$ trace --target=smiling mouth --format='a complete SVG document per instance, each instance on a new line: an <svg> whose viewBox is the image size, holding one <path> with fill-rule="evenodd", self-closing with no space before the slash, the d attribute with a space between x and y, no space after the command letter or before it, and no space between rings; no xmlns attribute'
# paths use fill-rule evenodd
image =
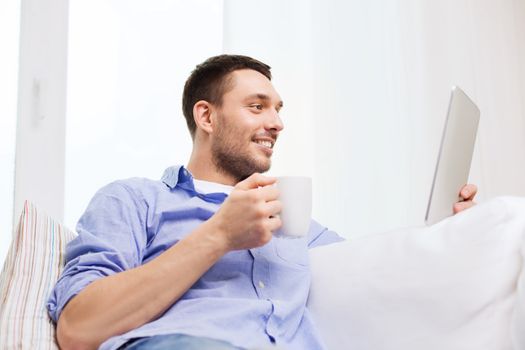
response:
<svg viewBox="0 0 525 350"><path fill-rule="evenodd" d="M257 140L253 142L257 143L259 145L263 146L267 148L272 149L274 145L275 144L271 141L267 140Z"/></svg>

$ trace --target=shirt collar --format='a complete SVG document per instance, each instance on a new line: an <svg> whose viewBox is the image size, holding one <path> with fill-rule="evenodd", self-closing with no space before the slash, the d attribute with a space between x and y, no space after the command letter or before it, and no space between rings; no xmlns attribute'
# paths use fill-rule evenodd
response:
<svg viewBox="0 0 525 350"><path fill-rule="evenodd" d="M190 172L181 165L176 165L178 166L173 166L166 169L161 179L170 189L174 189L179 183L190 183L194 190L193 182L193 178Z"/></svg>
<svg viewBox="0 0 525 350"><path fill-rule="evenodd" d="M194 185L193 178L190 172L181 165L173 166L165 170L161 180L172 190L178 187L184 190L192 195L196 196L206 201L214 203L222 203L228 195L224 193L214 193L202 194L197 192Z"/></svg>

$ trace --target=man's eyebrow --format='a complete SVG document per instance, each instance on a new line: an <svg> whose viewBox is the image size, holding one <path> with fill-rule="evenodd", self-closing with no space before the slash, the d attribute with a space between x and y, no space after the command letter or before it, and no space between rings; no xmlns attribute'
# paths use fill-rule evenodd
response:
<svg viewBox="0 0 525 350"><path fill-rule="evenodd" d="M256 93L256 94L247 95L246 100L252 99L269 100L270 100L270 97L268 95L260 93Z"/></svg>
<svg viewBox="0 0 525 350"><path fill-rule="evenodd" d="M257 94L253 94L246 97L246 100L255 99L263 100L266 101L271 100L270 96L260 93L255 93ZM279 101L277 105L282 108L283 106L283 101Z"/></svg>

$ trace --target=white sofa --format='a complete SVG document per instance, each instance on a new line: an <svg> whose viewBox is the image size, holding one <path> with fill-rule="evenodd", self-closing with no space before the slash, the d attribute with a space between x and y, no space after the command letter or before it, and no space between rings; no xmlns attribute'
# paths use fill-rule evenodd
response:
<svg viewBox="0 0 525 350"><path fill-rule="evenodd" d="M312 281L309 304L328 349L389 350L468 350L525 350L525 273L523 267L525 252L525 198L501 197L484 203L430 227L402 229L335 245L317 248L311 251Z"/></svg>
<svg viewBox="0 0 525 350"><path fill-rule="evenodd" d="M523 271L525 224L525 198L500 198L489 202L428 228L403 229L387 233L313 249L310 254L312 271L312 286L308 304L328 349L336 350L356 349L360 350L481 349L490 350L525 349L525 279ZM54 328L47 315L45 302L63 266L65 244L76 235L47 216L30 203L26 203L0 278L0 349L57 349L54 334Z"/></svg>

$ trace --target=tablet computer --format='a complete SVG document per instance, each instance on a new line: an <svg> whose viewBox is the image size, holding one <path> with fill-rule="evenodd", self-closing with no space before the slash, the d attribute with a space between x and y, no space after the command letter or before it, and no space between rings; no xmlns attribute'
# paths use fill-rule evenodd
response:
<svg viewBox="0 0 525 350"><path fill-rule="evenodd" d="M458 87L453 86L444 128L439 152L425 218L425 224L431 225L453 214L453 206L460 198L459 193L462 187L467 183L473 154L480 116L480 111L473 101Z"/></svg>

